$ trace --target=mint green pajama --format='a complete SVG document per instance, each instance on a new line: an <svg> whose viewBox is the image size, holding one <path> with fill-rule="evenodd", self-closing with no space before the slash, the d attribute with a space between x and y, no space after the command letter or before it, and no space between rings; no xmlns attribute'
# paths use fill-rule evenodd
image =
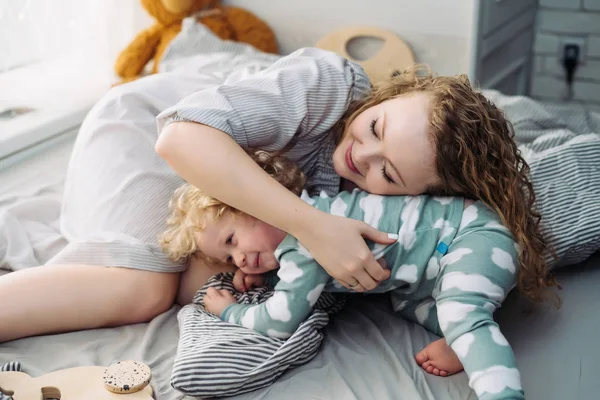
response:
<svg viewBox="0 0 600 400"><path fill-rule="evenodd" d="M517 247L510 232L502 225L497 215L480 201L464 209L464 198L417 196L379 196L356 190L351 193L343 193L331 198L324 195L310 198L303 194L304 201L328 213L364 221L378 229L398 236L397 241L390 246L368 243L376 258L384 258L392 275L371 292L395 292L396 308L405 317L444 337L463 363L470 385L481 399L523 399L524 395L513 351L493 319L493 313L515 285L518 267ZM345 288L331 278L294 237L288 235L278 247L275 253L280 265L274 295L264 303L257 305L234 304L225 309L221 316L223 320L250 328L272 337L288 338L307 317L322 291L347 292Z"/></svg>

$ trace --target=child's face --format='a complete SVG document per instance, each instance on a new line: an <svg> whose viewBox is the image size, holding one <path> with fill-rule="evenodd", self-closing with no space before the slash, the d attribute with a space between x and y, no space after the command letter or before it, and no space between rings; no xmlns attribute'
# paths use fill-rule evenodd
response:
<svg viewBox="0 0 600 400"><path fill-rule="evenodd" d="M278 264L273 253L277 247L285 237L286 233L272 226L245 214L234 214L227 212L215 220L212 216L208 216L204 230L196 234L196 239L199 250L207 256L235 265L247 274L260 274L277 268Z"/></svg>

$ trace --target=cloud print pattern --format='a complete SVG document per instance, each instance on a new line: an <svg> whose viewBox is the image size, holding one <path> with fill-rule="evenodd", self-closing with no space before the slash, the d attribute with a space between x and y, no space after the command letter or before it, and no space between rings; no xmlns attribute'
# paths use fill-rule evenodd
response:
<svg viewBox="0 0 600 400"><path fill-rule="evenodd" d="M387 247L368 243L377 257L383 257L391 271L391 277L372 292L392 292L395 309L405 317L444 337L459 357L469 378L469 383L480 399L523 399L524 395L513 351L493 319L493 314L515 284L518 269L517 250L510 232L502 225L497 215L482 203L478 202L465 208L463 198L445 198L425 196L377 196L356 190L351 193L341 193L331 199L323 194L309 199L304 194L303 199L313 206L326 212L364 221L382 231L398 235L397 242ZM275 252L280 265L275 295L260 305L234 304L225 309L221 316L224 320L280 338L289 337L308 316L321 291L342 292L348 291L332 279L294 237L288 235Z"/></svg>

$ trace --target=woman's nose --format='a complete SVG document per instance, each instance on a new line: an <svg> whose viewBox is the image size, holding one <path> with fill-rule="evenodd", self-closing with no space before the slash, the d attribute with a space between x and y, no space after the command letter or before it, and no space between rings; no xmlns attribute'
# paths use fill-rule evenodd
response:
<svg viewBox="0 0 600 400"><path fill-rule="evenodd" d="M357 166L361 171L366 173L369 168L370 164L379 157L380 153L379 146L373 143L365 143L356 147L354 154L354 163L359 165Z"/></svg>

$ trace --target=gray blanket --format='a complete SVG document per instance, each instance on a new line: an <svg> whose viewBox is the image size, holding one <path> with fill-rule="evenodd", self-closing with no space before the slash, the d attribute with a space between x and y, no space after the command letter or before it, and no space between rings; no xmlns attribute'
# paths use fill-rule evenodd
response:
<svg viewBox="0 0 600 400"><path fill-rule="evenodd" d="M580 108L568 107L563 105L542 103L526 97L515 97L505 96L495 91L485 91L486 96L497 104L505 113L514 126L517 140L522 144L518 146L531 169L531 178L537 198L537 208L542 216L543 228L556 253L556 259L547 255L548 262L553 269L582 262L600 248L600 163L600 114Z"/></svg>

